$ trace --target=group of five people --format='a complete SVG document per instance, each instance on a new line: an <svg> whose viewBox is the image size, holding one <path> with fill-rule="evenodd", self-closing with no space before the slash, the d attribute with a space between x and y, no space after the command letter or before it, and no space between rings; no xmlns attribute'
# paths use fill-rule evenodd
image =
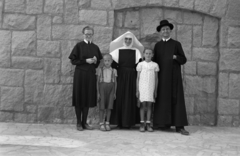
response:
<svg viewBox="0 0 240 156"><path fill-rule="evenodd" d="M183 127L188 125L187 117L184 98L181 70L181 65L185 64L187 60L184 54L181 43L171 38L171 32L174 27L174 25L166 20L162 20L156 29L160 33L162 40L156 43L153 50L144 48L134 35L134 34L128 31L110 43L110 53L106 54L102 57L99 47L92 42L92 38L94 34L94 30L88 26L83 29L84 41L77 43L73 49L69 57L73 65L76 65L74 75L73 88L72 103L75 108L77 120L77 130L94 129L86 123L89 107L95 107L99 102L100 118L100 130L105 131L111 130L110 125L118 125L119 128L129 128L140 122L140 126L139 130L142 132L147 131L152 132L151 119L154 128L160 128L163 130L168 130L175 125L176 131L184 135L189 135L189 132ZM100 60L103 60L103 66L99 67Z"/></svg>

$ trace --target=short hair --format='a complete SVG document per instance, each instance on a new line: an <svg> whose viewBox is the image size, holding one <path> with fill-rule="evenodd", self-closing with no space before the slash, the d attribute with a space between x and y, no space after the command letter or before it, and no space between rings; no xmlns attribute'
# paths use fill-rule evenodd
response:
<svg viewBox="0 0 240 156"><path fill-rule="evenodd" d="M93 28L89 26L85 26L82 30L83 35L85 32L85 30L92 30L92 31L94 35L94 29Z"/></svg>
<svg viewBox="0 0 240 156"><path fill-rule="evenodd" d="M146 48L146 49L145 48L143 52L144 54L147 49L148 50L152 51L152 52L154 55L154 51L152 49L148 48Z"/></svg>
<svg viewBox="0 0 240 156"><path fill-rule="evenodd" d="M103 58L106 57L110 57L112 60L112 55L111 55L108 53L104 55Z"/></svg>

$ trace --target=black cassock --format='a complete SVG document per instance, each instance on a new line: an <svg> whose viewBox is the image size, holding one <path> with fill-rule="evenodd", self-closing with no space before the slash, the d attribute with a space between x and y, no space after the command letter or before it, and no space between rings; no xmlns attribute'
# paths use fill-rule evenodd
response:
<svg viewBox="0 0 240 156"><path fill-rule="evenodd" d="M137 108L136 87L136 82L137 74L135 61L136 59L136 51L131 49L120 49L119 52L119 58L118 63L114 62L112 66L117 69L118 74L117 81L117 87L115 104L114 104L111 116L111 124L115 124L124 127L130 127L136 124L136 122L139 122L139 109Z"/></svg>
<svg viewBox="0 0 240 156"><path fill-rule="evenodd" d="M96 79L96 69L98 66L102 57L99 47L93 43L88 44L83 41L78 43L77 43L73 49L69 57L70 60L73 65L76 65L74 74L73 87L72 104L73 106L77 106L81 108L84 107L92 107L96 106L97 100ZM94 57L94 55L97 59L97 63L95 64L87 64L86 59Z"/></svg>
<svg viewBox="0 0 240 156"><path fill-rule="evenodd" d="M154 56L153 60L159 64L160 70L158 74L158 89L156 102L154 106L153 123L154 127L167 126L165 125L176 126L184 126L188 125L183 88L182 79L181 69L181 65L185 64L187 60L184 53L180 42L171 39L166 42L163 41L157 42L154 48ZM173 55L177 56L177 60L173 60Z"/></svg>

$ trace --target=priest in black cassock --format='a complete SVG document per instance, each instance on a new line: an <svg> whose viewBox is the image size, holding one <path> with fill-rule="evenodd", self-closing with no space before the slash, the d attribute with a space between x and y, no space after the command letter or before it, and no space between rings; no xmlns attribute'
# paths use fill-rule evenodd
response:
<svg viewBox="0 0 240 156"><path fill-rule="evenodd" d="M117 83L116 100L112 112L111 119L110 123L116 125L120 128L129 128L137 123L139 119L139 110L137 106L136 87L136 81L137 75L136 66L139 61L142 57L142 53L144 49L143 45L138 41L134 34L128 31L110 43L110 53L114 61L112 66L117 69L118 75L117 79Z"/></svg>
<svg viewBox="0 0 240 156"><path fill-rule="evenodd" d="M158 77L159 80L158 85L158 90L156 102L154 106L153 123L154 127L159 127L165 130L169 129L173 126L175 126L177 132L181 133L183 135L188 135L190 133L183 128L188 125L185 103L183 87L181 69L181 65L185 64L187 60L186 58L180 42L175 40L170 37L172 29L175 27L170 23L166 20L162 20L156 30L161 34L162 40L156 43L154 49L154 56L153 61L159 64L160 71Z"/></svg>
<svg viewBox="0 0 240 156"><path fill-rule="evenodd" d="M86 121L87 121L87 119L89 107L93 107L96 106L97 102L96 76L96 69L98 66L102 57L102 55L98 46L92 42L92 38L94 34L94 32L93 28L92 28L88 26L84 27L82 31L84 36L84 40L76 44L71 53L69 57L70 60L73 65L76 65L74 75L73 83L73 87L72 104L75 108L76 115L77 119L77 130L81 131L84 129L92 130L93 128L88 125Z"/></svg>

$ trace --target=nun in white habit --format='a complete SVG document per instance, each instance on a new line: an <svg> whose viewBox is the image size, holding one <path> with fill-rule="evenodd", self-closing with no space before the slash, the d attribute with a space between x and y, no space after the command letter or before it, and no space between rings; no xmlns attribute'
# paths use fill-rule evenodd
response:
<svg viewBox="0 0 240 156"><path fill-rule="evenodd" d="M114 61L112 66L118 70L117 87L116 100L114 106L111 117L111 124L117 125L121 128L129 128L139 122L139 110L137 106L136 87L136 81L137 75L136 66L142 57L142 55L144 48L142 44L138 41L134 34L128 31L110 43L110 53L112 56Z"/></svg>

